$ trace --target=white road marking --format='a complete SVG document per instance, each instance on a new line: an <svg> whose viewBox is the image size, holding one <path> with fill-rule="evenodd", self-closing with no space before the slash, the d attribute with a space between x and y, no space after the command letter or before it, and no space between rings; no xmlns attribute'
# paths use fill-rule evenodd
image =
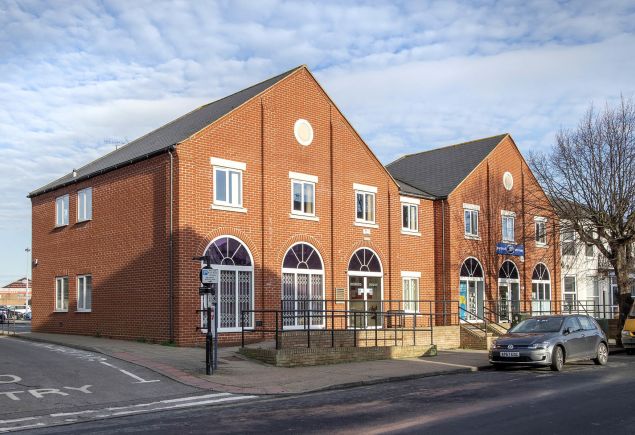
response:
<svg viewBox="0 0 635 435"><path fill-rule="evenodd" d="M39 427L41 427L45 425L45 423L35 423L37 424L25 425L24 426L8 427L0 428L0 432L7 432L15 430L22 430L30 428Z"/></svg>
<svg viewBox="0 0 635 435"><path fill-rule="evenodd" d="M0 420L0 424L16 423L17 422L30 421L35 420L41 418L39 417L25 417L27 418L23 418L8 420Z"/></svg>
<svg viewBox="0 0 635 435"><path fill-rule="evenodd" d="M0 378L7 377L12 379L10 380L4 380L0 379L0 384L12 383L16 383L21 381L23 379L18 376L9 374L2 374L1 373Z"/></svg>
<svg viewBox="0 0 635 435"><path fill-rule="evenodd" d="M258 396L248 395L235 395L231 393L213 393L204 395L183 397L152 402L136 404L122 407L113 407L102 409L78 411L76 412L56 413L40 416L35 416L11 420L0 420L0 424L14 424L11 427L0 427L0 433L15 430L27 429L37 427L48 426L79 421L87 421L97 419L167 410L233 402L255 398ZM20 422L29 423L21 426L15 424ZM41 420L35 424L33 420Z"/></svg>
<svg viewBox="0 0 635 435"><path fill-rule="evenodd" d="M101 364L105 365L120 371L121 372L137 380L138 381L134 383L145 383L160 382L160 380L145 380L142 378L128 371L119 368L114 365L104 361L100 361Z"/></svg>

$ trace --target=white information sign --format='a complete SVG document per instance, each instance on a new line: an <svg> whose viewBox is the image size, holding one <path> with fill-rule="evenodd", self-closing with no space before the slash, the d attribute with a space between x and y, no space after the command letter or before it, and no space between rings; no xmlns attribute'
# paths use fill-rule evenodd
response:
<svg viewBox="0 0 635 435"><path fill-rule="evenodd" d="M218 269L208 268L205 268L201 269L201 283L204 284L213 284L218 282L219 277L219 273Z"/></svg>

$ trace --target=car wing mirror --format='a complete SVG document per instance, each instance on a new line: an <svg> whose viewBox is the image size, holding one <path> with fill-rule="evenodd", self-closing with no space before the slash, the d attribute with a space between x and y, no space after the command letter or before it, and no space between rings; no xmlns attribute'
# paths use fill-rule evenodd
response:
<svg viewBox="0 0 635 435"><path fill-rule="evenodd" d="M563 335L568 335L572 332L573 328L571 327L565 327L563 331Z"/></svg>

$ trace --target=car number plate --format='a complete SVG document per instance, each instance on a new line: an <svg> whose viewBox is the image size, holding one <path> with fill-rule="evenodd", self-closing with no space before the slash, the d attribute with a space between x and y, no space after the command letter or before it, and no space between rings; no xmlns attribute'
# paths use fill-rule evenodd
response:
<svg viewBox="0 0 635 435"><path fill-rule="evenodd" d="M520 353L518 352L510 352L502 351L504 352L500 352L500 356L503 357L519 357L520 355Z"/></svg>

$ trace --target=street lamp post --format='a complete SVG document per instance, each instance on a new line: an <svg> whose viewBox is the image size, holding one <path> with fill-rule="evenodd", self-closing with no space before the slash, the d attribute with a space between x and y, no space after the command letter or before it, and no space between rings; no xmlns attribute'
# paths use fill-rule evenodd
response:
<svg viewBox="0 0 635 435"><path fill-rule="evenodd" d="M30 267L29 252L30 254L31 249L27 247L25 250L27 259L27 271L25 281L26 294L25 307L28 311L29 305L29 282L28 275Z"/></svg>

